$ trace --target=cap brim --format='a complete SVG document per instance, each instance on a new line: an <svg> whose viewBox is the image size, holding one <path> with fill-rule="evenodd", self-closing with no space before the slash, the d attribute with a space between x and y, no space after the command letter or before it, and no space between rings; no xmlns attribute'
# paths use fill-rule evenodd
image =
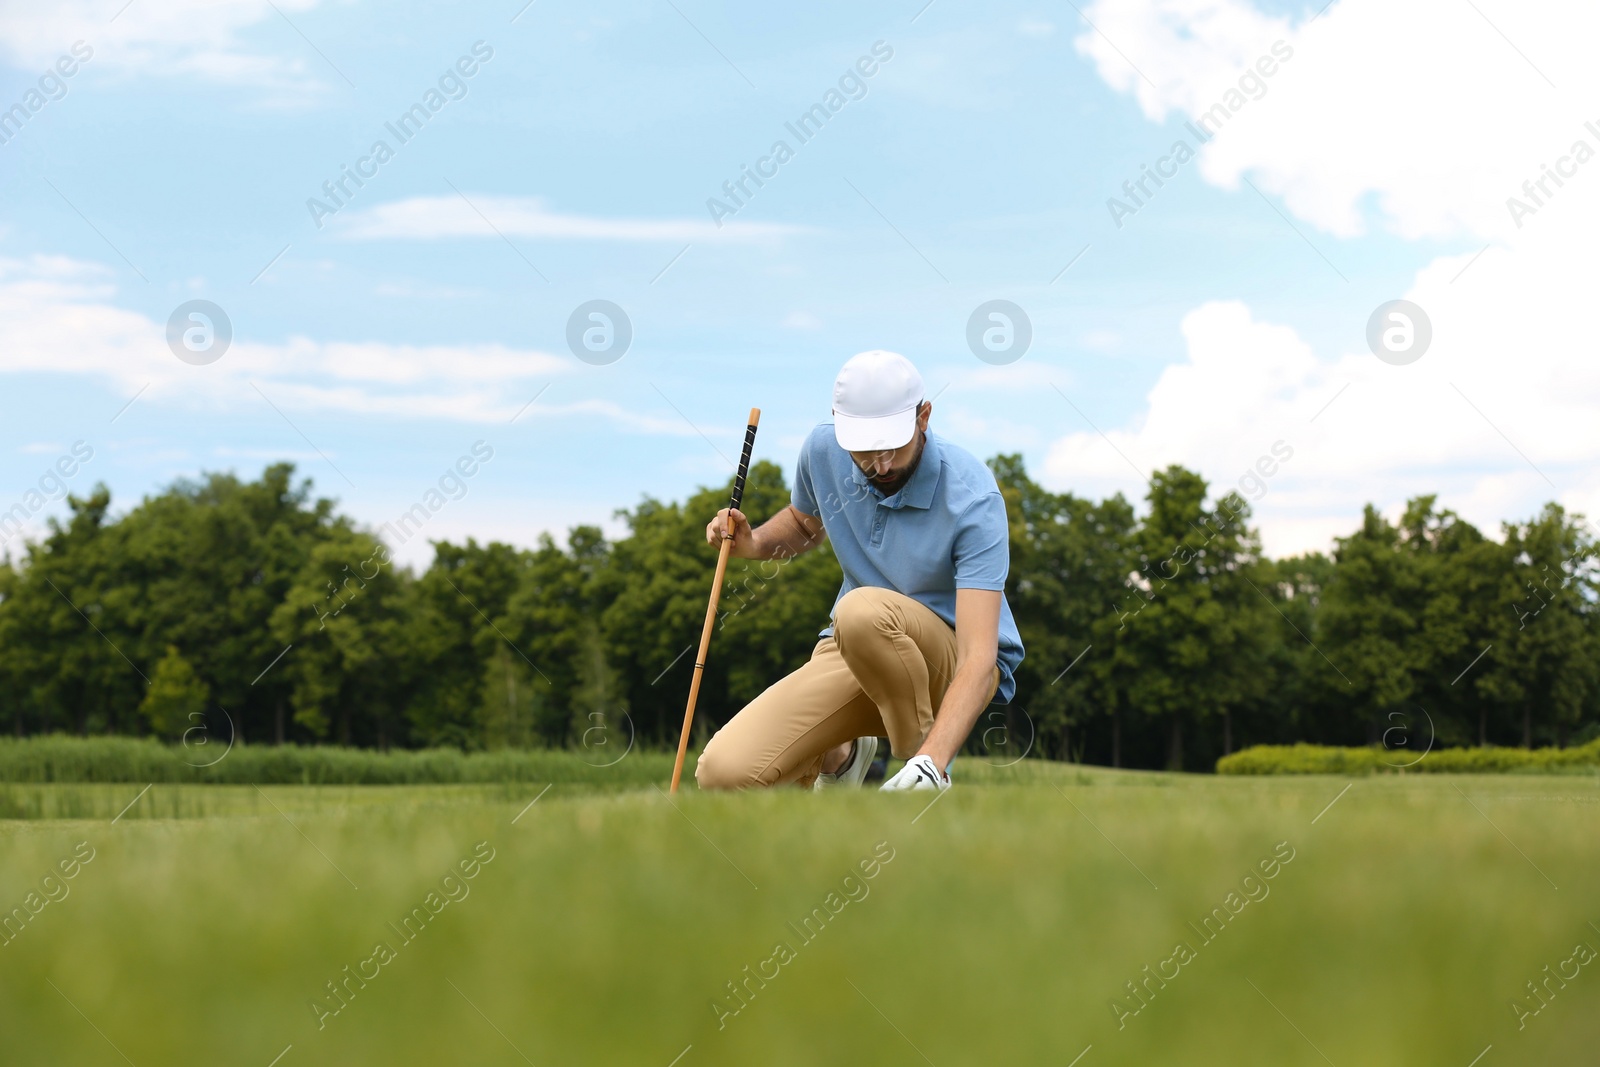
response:
<svg viewBox="0 0 1600 1067"><path fill-rule="evenodd" d="M917 410L914 406L902 412L884 416L866 417L853 416L835 411L833 415L836 440L841 447L850 452L891 450L901 448L912 440L916 430Z"/></svg>

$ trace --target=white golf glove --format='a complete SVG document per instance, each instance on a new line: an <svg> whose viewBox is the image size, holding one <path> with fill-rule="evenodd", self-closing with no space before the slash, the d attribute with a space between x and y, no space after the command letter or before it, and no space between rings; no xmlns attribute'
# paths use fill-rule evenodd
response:
<svg viewBox="0 0 1600 1067"><path fill-rule="evenodd" d="M949 775L941 771L928 755L917 755L907 762L903 768L881 785L882 791L901 790L923 790L936 789L942 791L951 787L951 781Z"/></svg>

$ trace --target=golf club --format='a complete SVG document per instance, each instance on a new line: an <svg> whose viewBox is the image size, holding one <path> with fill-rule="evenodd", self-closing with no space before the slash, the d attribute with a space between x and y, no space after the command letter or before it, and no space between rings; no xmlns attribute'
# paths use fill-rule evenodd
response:
<svg viewBox="0 0 1600 1067"><path fill-rule="evenodd" d="M691 730L693 716L706 660L726 569L733 542L731 515L721 546L701 636L670 786L670 793L677 792ZM751 408L749 415L741 457L736 473L730 506L731 510L739 510L760 414L759 408Z"/></svg>

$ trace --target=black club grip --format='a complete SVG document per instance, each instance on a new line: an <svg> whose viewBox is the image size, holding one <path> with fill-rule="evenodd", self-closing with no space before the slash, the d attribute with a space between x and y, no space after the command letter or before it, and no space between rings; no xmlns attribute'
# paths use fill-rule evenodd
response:
<svg viewBox="0 0 1600 1067"><path fill-rule="evenodd" d="M736 510L740 508L760 414L759 409L753 408L750 413L740 461L737 469L730 507Z"/></svg>

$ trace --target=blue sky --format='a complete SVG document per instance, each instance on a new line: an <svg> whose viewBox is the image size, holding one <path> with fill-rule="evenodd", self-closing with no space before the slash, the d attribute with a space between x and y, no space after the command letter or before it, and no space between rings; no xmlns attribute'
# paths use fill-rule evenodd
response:
<svg viewBox="0 0 1600 1067"><path fill-rule="evenodd" d="M1543 21L1486 4L1484 20L1429 3L1402 17L1365 3L1251 5L1220 0L1103 0L1087 4L825 4L790 10L696 2L473 4L442 9L305 0L198 7L117 2L0 7L0 109L22 104L77 41L93 53L0 143L0 507L10 507L78 439L95 450L70 487L107 483L119 508L203 469L249 476L285 457L359 520L378 526L407 508L479 439L495 456L429 525L427 536L532 541L651 495L668 500L727 477L750 405L764 410L756 452L789 468L804 431L827 415L832 374L851 353L880 346L910 355L937 396L934 426L981 456L1017 450L1052 489L1137 495L1150 468L1180 461L1227 485L1281 439L1296 451L1256 504L1270 550L1326 548L1370 500L1389 510L1426 491L1490 528L1556 498L1581 509L1600 499L1585 422L1600 394L1594 371L1570 372L1581 249L1594 238L1596 175L1580 175L1523 228L1509 224L1503 200L1584 131L1579 79L1592 77L1556 10ZM1106 205L1281 40L1293 51L1178 173L1119 227ZM1380 303L1404 296L1432 315L1434 349L1406 368L1384 365L1366 348L1366 321ZM973 308L997 298L1023 307L1034 329L1027 354L1000 367L976 359L965 338ZM173 309L196 298L221 306L234 332L228 352L203 366L177 360L164 338ZM568 316L593 298L622 306L635 336L621 360L592 366L567 349ZM876 47L891 55L805 144L785 129ZM782 138L795 154L720 228L706 203ZM381 138L394 152L319 228L306 204ZM386 129L477 46L481 60L405 144ZM1443 58L1404 50L1423 33L1449 45ZM66 507L54 500L30 516L31 529Z"/></svg>

